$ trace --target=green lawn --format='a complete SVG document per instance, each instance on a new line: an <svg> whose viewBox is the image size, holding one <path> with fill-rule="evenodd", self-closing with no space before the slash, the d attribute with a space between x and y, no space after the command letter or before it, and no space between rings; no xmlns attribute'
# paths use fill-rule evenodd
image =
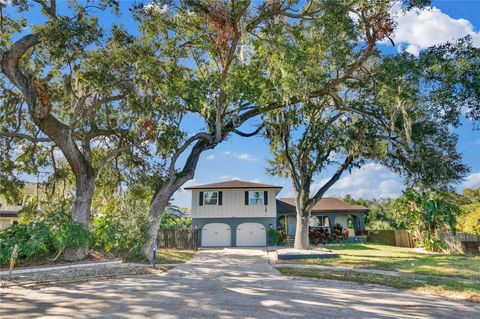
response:
<svg viewBox="0 0 480 319"><path fill-rule="evenodd" d="M446 277L442 278L434 277L430 277L425 275L405 276L395 276L361 273L356 273L352 271L332 271L316 269L300 269L281 267L276 268L283 274L289 276L296 276L323 279L327 279L358 282L363 283L376 284L403 289L412 289L425 292L436 295L445 297L462 299L474 302L480 302L480 283Z"/></svg>
<svg viewBox="0 0 480 319"><path fill-rule="evenodd" d="M297 262L297 263L359 268L388 270L428 275L447 276L480 280L480 257L437 254L433 255L414 252L414 249L372 244L346 244L344 245L330 245L326 247L332 250L339 254L340 258L318 259L309 259L293 261L290 260L282 262L287 263Z"/></svg>
<svg viewBox="0 0 480 319"><path fill-rule="evenodd" d="M184 263L188 261L192 258L195 253L195 251L187 250L165 249L161 249L157 250L157 263L173 264L178 263Z"/></svg>

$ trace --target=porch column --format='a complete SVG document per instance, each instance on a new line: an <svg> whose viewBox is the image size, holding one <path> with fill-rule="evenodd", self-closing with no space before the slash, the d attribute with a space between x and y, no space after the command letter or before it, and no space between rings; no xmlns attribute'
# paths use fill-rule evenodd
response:
<svg viewBox="0 0 480 319"><path fill-rule="evenodd" d="M329 222L330 234L333 234L333 227L335 222L335 218L334 214L332 214L326 213L328 214L323 214L328 218Z"/></svg>
<svg viewBox="0 0 480 319"><path fill-rule="evenodd" d="M355 214L356 218L357 216L358 221L358 225L359 229L365 229L365 217L363 213L359 213L361 214Z"/></svg>

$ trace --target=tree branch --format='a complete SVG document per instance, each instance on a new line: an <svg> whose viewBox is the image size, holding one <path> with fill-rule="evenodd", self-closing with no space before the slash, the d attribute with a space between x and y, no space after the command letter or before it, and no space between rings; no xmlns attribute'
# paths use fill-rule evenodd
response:
<svg viewBox="0 0 480 319"><path fill-rule="evenodd" d="M46 137L45 138L41 138L25 134L14 132L0 132L0 136L16 138L23 139L27 140L33 143L53 142L50 138Z"/></svg>
<svg viewBox="0 0 480 319"><path fill-rule="evenodd" d="M174 154L172 157L170 164L169 171L169 175L172 180L174 179L175 175L175 168L176 162L178 158L194 141L202 139L206 140L212 143L214 141L213 140L212 136L204 132L201 132L191 137L187 140L184 143Z"/></svg>
<svg viewBox="0 0 480 319"><path fill-rule="evenodd" d="M348 168L355 158L356 156L352 153L350 153L345 160L340 166L335 173L316 193L311 199L309 205L312 206L316 204L323 196L328 189L336 182L338 181L344 171Z"/></svg>
<svg viewBox="0 0 480 319"><path fill-rule="evenodd" d="M238 135L244 137L249 137L257 135L265 126L265 123L262 123L256 130L250 133L245 133L236 129L233 132Z"/></svg>
<svg viewBox="0 0 480 319"><path fill-rule="evenodd" d="M290 166L291 174L294 185L297 191L299 191L301 186L300 180L297 171L296 166L290 154L289 147L289 141L288 136L286 133L283 138L284 140L284 144L285 156Z"/></svg>
<svg viewBox="0 0 480 319"><path fill-rule="evenodd" d="M11 48L3 53L1 60L1 67L2 71L9 79L13 84L19 88L26 97L30 99L35 98L33 87L28 83L26 76L22 73L18 67L18 63L20 59L29 49L33 47L38 43L40 38L40 34L36 33L25 36L13 44Z"/></svg>
<svg viewBox="0 0 480 319"><path fill-rule="evenodd" d="M134 147L141 145L143 143L149 139L142 139L132 143L115 149L111 151L106 155L102 159L95 169L95 176L99 176L98 175L104 166L113 158L122 152Z"/></svg>
<svg viewBox="0 0 480 319"><path fill-rule="evenodd" d="M48 5L45 1L41 0L32 0L35 2L41 5L42 7L49 16L53 18L54 17L56 16L56 0L50 0L50 5Z"/></svg>

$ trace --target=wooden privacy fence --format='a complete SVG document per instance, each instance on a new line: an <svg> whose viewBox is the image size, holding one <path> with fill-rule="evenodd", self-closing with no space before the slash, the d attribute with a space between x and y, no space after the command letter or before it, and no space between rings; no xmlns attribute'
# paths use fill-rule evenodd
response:
<svg viewBox="0 0 480 319"><path fill-rule="evenodd" d="M406 247L413 248L414 244L413 238L407 230L369 230L367 237L367 242L378 243L386 245L402 247Z"/></svg>
<svg viewBox="0 0 480 319"><path fill-rule="evenodd" d="M448 253L455 254L463 254L480 255L480 236L458 232L455 235L450 232L438 230L437 232L439 239L445 243L444 251Z"/></svg>
<svg viewBox="0 0 480 319"><path fill-rule="evenodd" d="M199 246L199 229L159 229L157 240L157 248L188 249L197 250Z"/></svg>

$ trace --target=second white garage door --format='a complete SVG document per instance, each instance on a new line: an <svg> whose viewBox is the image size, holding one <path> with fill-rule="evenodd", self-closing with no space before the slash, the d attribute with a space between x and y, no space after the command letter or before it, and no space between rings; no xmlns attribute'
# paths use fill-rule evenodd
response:
<svg viewBox="0 0 480 319"><path fill-rule="evenodd" d="M222 223L210 223L203 226L202 231L202 236L201 245L204 247L226 247L231 246L231 229L229 225Z"/></svg>
<svg viewBox="0 0 480 319"><path fill-rule="evenodd" d="M238 226L236 232L236 246L266 246L266 231L264 225L257 223L243 223Z"/></svg>

